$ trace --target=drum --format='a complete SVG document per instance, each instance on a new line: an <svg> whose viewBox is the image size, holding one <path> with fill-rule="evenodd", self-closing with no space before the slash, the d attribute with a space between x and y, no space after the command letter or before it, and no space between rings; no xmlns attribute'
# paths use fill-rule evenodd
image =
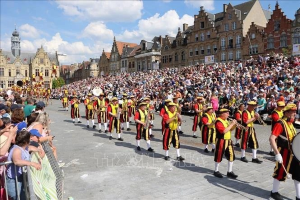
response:
<svg viewBox="0 0 300 200"><path fill-rule="evenodd" d="M293 154L300 163L300 133L298 133L294 138L292 142L292 150Z"/></svg>

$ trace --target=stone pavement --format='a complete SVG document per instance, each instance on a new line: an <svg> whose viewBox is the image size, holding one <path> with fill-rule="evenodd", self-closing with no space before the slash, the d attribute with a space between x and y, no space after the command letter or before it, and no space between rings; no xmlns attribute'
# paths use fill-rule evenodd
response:
<svg viewBox="0 0 300 200"><path fill-rule="evenodd" d="M63 167L65 178L64 187L65 191L64 198L72 197L76 200L121 199L243 199L268 199L272 185L272 175L275 164L272 157L265 154L270 150L268 139L270 132L270 126L256 125L260 147L259 156L264 161L262 164L244 163L240 161L240 150L236 148L236 160L233 166L234 172L239 176L237 180L229 179L225 176L222 180L213 176L214 164L213 153L204 153L200 138L194 139L191 132L192 122L191 117L183 116L187 121L182 127L184 134L180 136L181 144L181 154L186 160L181 163L175 160L177 151L171 147L169 153L171 160L165 161L162 147L160 125L160 117L156 115L154 130L155 138L150 142L156 153L148 153L146 142L141 140L142 151L136 152L135 125L131 124L132 131L125 131L123 135L124 141L108 140L108 134L98 132L98 123L96 129L86 129L86 120L81 118L83 124L73 124L70 118L70 112L63 111L60 101L52 100L53 104L46 108L52 121L51 130L55 137L54 145L57 147L59 160L65 163ZM281 184L280 193L288 199L295 199L295 191L293 181L289 180ZM227 171L227 160L223 159L219 171L224 175ZM84 116L84 107L80 104L80 113ZM247 154L248 160L251 160L251 155ZM113 134L114 139L118 136Z"/></svg>

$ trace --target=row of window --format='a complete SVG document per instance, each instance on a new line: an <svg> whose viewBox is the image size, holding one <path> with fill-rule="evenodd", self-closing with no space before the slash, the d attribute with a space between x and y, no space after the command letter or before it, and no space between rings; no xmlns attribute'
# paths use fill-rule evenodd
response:
<svg viewBox="0 0 300 200"><path fill-rule="evenodd" d="M226 56L228 58L227 60L233 60L233 52L231 51L229 52L228 53L228 56L225 55L227 55L227 53L226 52L222 52L221 55L221 61L226 61L226 60ZM241 51L237 50L239 51L236 51L235 60L237 60L241 59Z"/></svg>
<svg viewBox="0 0 300 200"><path fill-rule="evenodd" d="M271 36L268 36L267 41L267 49L271 49L274 48L274 39L273 35L269 35ZM287 36L286 34L282 34L280 37L280 47L287 47Z"/></svg>
<svg viewBox="0 0 300 200"><path fill-rule="evenodd" d="M212 52L213 54L217 53L217 48L215 44L213 47L213 49L211 52L211 47L209 46L207 46L206 53L206 55L211 55ZM199 55L199 54L198 48L193 49L195 50L191 49L189 51L189 55L191 58L194 54L195 56ZM199 49L200 51L200 55L204 55L205 54L205 50L204 47L202 47Z"/></svg>
<svg viewBox="0 0 300 200"><path fill-rule="evenodd" d="M195 42L201 41L205 41L205 34L203 33L201 33L200 36L200 41L199 38L198 34L195 34ZM210 39L210 31L208 31L207 33L206 31L206 39Z"/></svg>
<svg viewBox="0 0 300 200"><path fill-rule="evenodd" d="M228 23L227 23L225 24L224 25L224 31L229 31L230 29L230 27ZM231 30L235 30L236 28L236 22L232 22L231 25Z"/></svg>
<svg viewBox="0 0 300 200"><path fill-rule="evenodd" d="M0 76L3 76L1 77L5 76L4 73L4 68L0 68ZM49 70L47 69L45 69L45 74L43 74L43 76L48 77L49 77ZM8 76L11 77L13 76L12 71L11 69L8 69ZM35 76L39 76L39 71L40 73L39 69L35 69ZM24 76L27 77L28 77L28 70L25 70L25 72ZM16 69L16 74L20 74L20 70L18 69Z"/></svg>
<svg viewBox="0 0 300 200"><path fill-rule="evenodd" d="M237 35L235 39L235 43L236 45L240 45L242 41L242 39L240 35ZM228 37L228 48L233 48L233 37L229 36L231 37ZM221 47L226 47L226 40L225 38L221 38Z"/></svg>

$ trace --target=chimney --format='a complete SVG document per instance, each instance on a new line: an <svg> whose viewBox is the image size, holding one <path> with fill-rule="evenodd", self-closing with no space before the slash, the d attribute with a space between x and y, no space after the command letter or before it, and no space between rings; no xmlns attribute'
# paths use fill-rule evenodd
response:
<svg viewBox="0 0 300 200"><path fill-rule="evenodd" d="M183 32L187 30L188 28L188 24L184 23L183 26Z"/></svg>
<svg viewBox="0 0 300 200"><path fill-rule="evenodd" d="M227 4L223 4L223 12L226 12L227 8Z"/></svg>

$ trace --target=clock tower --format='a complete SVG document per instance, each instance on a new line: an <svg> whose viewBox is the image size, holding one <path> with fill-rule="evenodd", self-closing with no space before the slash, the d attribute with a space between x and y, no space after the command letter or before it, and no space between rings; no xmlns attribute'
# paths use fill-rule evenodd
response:
<svg viewBox="0 0 300 200"><path fill-rule="evenodd" d="M11 41L11 51L15 58L16 57L17 57L21 55L20 39L18 31L17 32L16 28L12 34Z"/></svg>

